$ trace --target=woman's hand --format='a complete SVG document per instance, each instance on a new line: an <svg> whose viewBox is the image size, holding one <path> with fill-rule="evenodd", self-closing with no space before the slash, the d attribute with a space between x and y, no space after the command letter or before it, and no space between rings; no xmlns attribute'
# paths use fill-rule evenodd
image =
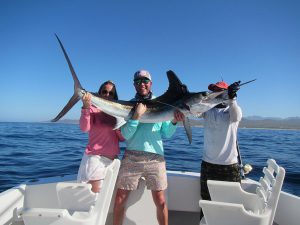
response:
<svg viewBox="0 0 300 225"><path fill-rule="evenodd" d="M82 108L87 109L89 109L91 105L91 94L87 92L87 93L84 94L82 98L83 106Z"/></svg>

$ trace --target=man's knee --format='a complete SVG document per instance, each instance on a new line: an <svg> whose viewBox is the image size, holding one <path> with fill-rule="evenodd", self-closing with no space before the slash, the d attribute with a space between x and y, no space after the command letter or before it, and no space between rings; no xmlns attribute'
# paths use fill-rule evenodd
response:
<svg viewBox="0 0 300 225"><path fill-rule="evenodd" d="M120 207L124 206L129 196L130 192L131 191L126 190L118 189L116 194L115 201L115 207Z"/></svg>
<svg viewBox="0 0 300 225"><path fill-rule="evenodd" d="M165 198L164 191L152 191L152 193L155 204L158 208L162 208L166 207L166 200Z"/></svg>

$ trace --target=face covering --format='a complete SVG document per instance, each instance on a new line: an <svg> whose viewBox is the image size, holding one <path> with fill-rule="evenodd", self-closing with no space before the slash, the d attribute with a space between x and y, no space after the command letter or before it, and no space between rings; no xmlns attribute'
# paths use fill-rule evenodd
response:
<svg viewBox="0 0 300 225"><path fill-rule="evenodd" d="M140 94L136 93L135 98L137 101L141 101L150 100L152 99L152 92L150 91L146 96L138 95Z"/></svg>
<svg viewBox="0 0 300 225"><path fill-rule="evenodd" d="M225 108L229 105L225 103L221 103L217 105L216 104L215 108Z"/></svg>

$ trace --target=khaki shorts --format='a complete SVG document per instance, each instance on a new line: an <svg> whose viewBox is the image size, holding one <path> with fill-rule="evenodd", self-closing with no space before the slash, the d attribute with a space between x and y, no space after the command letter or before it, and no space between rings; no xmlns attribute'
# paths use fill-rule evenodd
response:
<svg viewBox="0 0 300 225"><path fill-rule="evenodd" d="M123 158L121 162L121 166L119 171L117 183L117 188L125 190L136 190L138 187L139 181L143 176L146 181L147 188L154 191L158 191L167 189L167 184L166 163L164 158L162 155L150 153L139 151L132 151L126 150Z"/></svg>

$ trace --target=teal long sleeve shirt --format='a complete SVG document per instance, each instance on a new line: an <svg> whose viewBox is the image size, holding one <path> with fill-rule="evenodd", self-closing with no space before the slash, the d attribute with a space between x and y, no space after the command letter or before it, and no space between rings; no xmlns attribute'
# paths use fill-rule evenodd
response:
<svg viewBox="0 0 300 225"><path fill-rule="evenodd" d="M121 127L121 132L126 141L127 147L126 149L129 150L143 151L157 154L164 155L164 151L162 138L168 138L172 136L176 131L177 125L173 125L171 121L162 122L156 123L141 123L137 120L129 120L126 124Z"/></svg>

